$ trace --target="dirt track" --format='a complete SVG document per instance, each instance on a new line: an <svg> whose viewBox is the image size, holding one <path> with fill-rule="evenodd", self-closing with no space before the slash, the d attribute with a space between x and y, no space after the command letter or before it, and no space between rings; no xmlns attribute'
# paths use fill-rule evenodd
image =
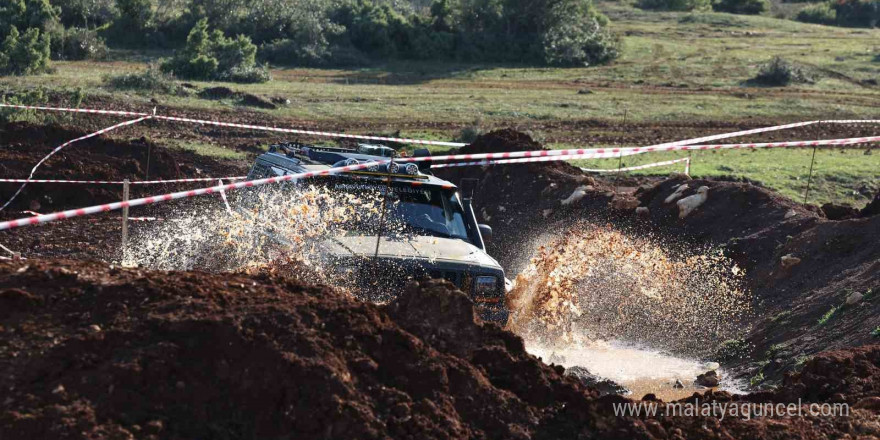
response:
<svg viewBox="0 0 880 440"><path fill-rule="evenodd" d="M620 397L601 397L524 352L522 340L491 325L474 323L469 299L440 285L414 290L385 308L364 304L330 288L305 286L294 280L266 276L152 272L57 258L112 261L118 238L118 221L107 215L0 233L0 243L25 252L25 262L0 262L0 388L8 393L0 418L0 438L74 437L79 438L262 438L289 435L312 438L569 438L743 438L821 438L827 435L877 436L878 347L850 348L872 343L880 314L878 295L868 295L855 305L842 307L825 325L815 324L831 307L840 306L852 292L880 292L880 233L880 217L867 208L861 218L837 221L766 190L744 183L661 179L614 182L595 179L566 164L533 164L475 170L448 170L443 178L478 177L477 217L493 226L499 238L490 249L512 273L531 254L525 246L543 230L565 231L576 220L611 223L634 233L649 233L723 246L746 271L761 312L746 340L749 350L729 362L745 376L761 373L783 385L778 391L735 397L716 392L703 398L757 402L844 401L861 406L850 419L736 420L662 418L650 420L614 417L610 403L627 401ZM108 178L141 177L144 145L113 141L77 146L76 154L60 155L48 163L45 176ZM72 132L38 130L24 125L3 130L3 143L25 143L45 133L33 153L21 144L1 153L15 164L6 171L15 176ZM150 177L191 177L242 172L241 164L211 161L157 147L152 152L171 169ZM39 202L52 209L119 199L114 189L85 193L65 187L51 190L51 204L42 193L27 193L21 203ZM664 199L680 184L710 187L707 203L684 221ZM503 131L477 141L468 151L505 151L542 148L523 135ZM608 206L616 197L634 200L651 211L648 218ZM829 348L844 349L803 362L801 374L785 376L798 359ZM583 200L566 207L559 203L579 187L587 187ZM784 255L797 255L802 262L783 271L779 262ZM632 196L615 196L613 188L622 184L638 188ZM170 213L176 207L168 205L133 215Z"/></svg>
<svg viewBox="0 0 880 440"><path fill-rule="evenodd" d="M2 345L0 349L0 387L7 391L0 422L2 438L276 438L280 436L315 438L657 438L675 437L698 438L814 438L841 433L879 435L872 409L859 409L846 419L807 418L782 421L698 418L615 418L611 404L627 400L612 396L603 398L526 353L521 339L490 324L475 323L470 299L438 283L411 290L402 299L383 308L363 303L327 288L309 288L288 280L262 276L236 276L195 273L156 273L69 261L0 263ZM850 394L862 406L870 405L880 379L875 368L829 369L823 357L804 369L812 383L833 373L837 391ZM790 402L782 391L773 395L740 398L717 392L707 398ZM879 346L849 356L876 366ZM812 393L808 401L825 402L827 393Z"/></svg>

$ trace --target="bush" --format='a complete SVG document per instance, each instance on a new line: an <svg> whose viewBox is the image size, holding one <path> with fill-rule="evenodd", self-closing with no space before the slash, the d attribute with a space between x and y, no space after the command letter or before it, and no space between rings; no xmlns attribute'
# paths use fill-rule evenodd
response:
<svg viewBox="0 0 880 440"><path fill-rule="evenodd" d="M188 36L186 46L172 58L164 62L161 67L162 71L185 79L235 81L250 82L264 82L270 80L269 75L265 68L256 66L256 56L257 48L248 37L241 35L235 38L226 38L220 30L209 33L207 19L202 19L197 22Z"/></svg>
<svg viewBox="0 0 880 440"><path fill-rule="evenodd" d="M104 39L98 36L96 31L82 28L70 28L63 31L59 38L52 39L52 51L55 59L78 60L98 60L106 58L108 53L108 49Z"/></svg>
<svg viewBox="0 0 880 440"><path fill-rule="evenodd" d="M836 12L837 23L842 26L865 27L873 28L880 25L880 0L838 0L830 3Z"/></svg>
<svg viewBox="0 0 880 440"><path fill-rule="evenodd" d="M705 10L711 8L710 0L639 0L638 5L641 9L655 10L678 11L684 11Z"/></svg>
<svg viewBox="0 0 880 440"><path fill-rule="evenodd" d="M222 81L241 83L262 83L271 81L271 76L267 68L260 66L251 66L249 67L235 67L227 71L221 73L217 78Z"/></svg>
<svg viewBox="0 0 880 440"><path fill-rule="evenodd" d="M820 3L818 4L811 5L799 11L796 17L797 20L802 22L820 24L831 25L835 24L837 20L836 11L831 7L829 3Z"/></svg>
<svg viewBox="0 0 880 440"><path fill-rule="evenodd" d="M149 65L146 71L113 76L105 76L102 81L106 87L121 90L130 90L157 93L174 94L179 93L181 89L171 76L162 72L155 65Z"/></svg>
<svg viewBox="0 0 880 440"><path fill-rule="evenodd" d="M475 141L478 137L482 135L486 132L482 119L478 117L473 123L461 129L460 133L456 139L457 142L471 143Z"/></svg>
<svg viewBox="0 0 880 440"><path fill-rule="evenodd" d="M772 86L786 86L792 83L805 83L812 82L812 79L805 70L779 57L774 57L771 61L763 65L760 69L758 75L754 78L754 82L761 85Z"/></svg>
<svg viewBox="0 0 880 440"><path fill-rule="evenodd" d="M544 57L547 64L561 66L585 66L607 62L617 57L619 53L619 41L599 22L605 17L593 16L587 11L582 10L584 3L566 2L555 5L550 14L553 25L545 33L543 37L543 45Z"/></svg>
<svg viewBox="0 0 880 440"><path fill-rule="evenodd" d="M0 74L7 75L26 75L45 72L49 69L50 51L50 40L36 28L29 28L23 35L18 32L17 28L13 26L0 47Z"/></svg>
<svg viewBox="0 0 880 440"><path fill-rule="evenodd" d="M718 12L724 12L738 14L757 15L769 9L770 5L768 0L715 0L712 5L713 9Z"/></svg>

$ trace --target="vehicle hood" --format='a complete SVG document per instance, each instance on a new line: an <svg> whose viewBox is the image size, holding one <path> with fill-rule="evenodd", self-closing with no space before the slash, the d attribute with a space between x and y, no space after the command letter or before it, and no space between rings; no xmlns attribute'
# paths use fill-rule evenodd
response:
<svg viewBox="0 0 880 440"><path fill-rule="evenodd" d="M501 269L499 263L479 248L463 240L428 236L417 236L404 238L382 237L380 241L378 256L386 258L419 259L430 261L461 263ZM376 250L376 236L348 236L334 238L325 240L323 244L330 253L338 257L373 257Z"/></svg>

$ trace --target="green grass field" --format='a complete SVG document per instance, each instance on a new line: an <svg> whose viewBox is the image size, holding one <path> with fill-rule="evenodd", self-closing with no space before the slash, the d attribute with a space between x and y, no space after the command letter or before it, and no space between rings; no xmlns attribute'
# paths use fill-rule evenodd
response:
<svg viewBox="0 0 880 440"><path fill-rule="evenodd" d="M761 120L784 121L839 118L880 119L880 88L869 81L880 79L880 29L853 29L805 24L775 18L714 13L645 12L622 2L606 1L598 5L611 19L613 28L622 36L622 57L611 65L570 69L399 62L359 69L274 69L272 81L266 84L240 85L193 82L200 87L222 85L255 95L287 97L292 103L275 110L246 110L264 113L268 119L295 124L306 121L325 126L353 127L348 131L399 132L403 135L447 140L478 118L487 129L510 126L532 130L539 139L557 147L577 145L578 121L618 121L625 115L633 122L681 122ZM82 88L88 96L107 97L141 109L153 108L152 97L166 107L238 111L236 102L137 92L118 92L104 87L102 77L145 69L146 63L170 54L114 52L111 60L103 62L57 62L55 74L0 78L0 87L11 90L40 86L51 88ZM769 152L696 153L694 175L736 175L759 181L792 197L803 195L810 151L785 150ZM818 156L816 202L836 201L863 206L867 199L857 186L880 187L880 154L865 156L853 151L842 152L822 150ZM746 87L762 63L777 55L811 69L817 81L780 88ZM627 163L662 161L668 154L651 154L628 159Z"/></svg>
<svg viewBox="0 0 880 440"><path fill-rule="evenodd" d="M807 185L813 150L808 148L800 149L693 151L691 155L691 175L702 177L742 177L759 182L799 202L803 202ZM846 149L818 149L816 156L809 199L810 203L819 204L831 201L861 206L875 194L880 183L880 151L866 156L862 150ZM622 160L623 167L635 166L686 157L688 152L665 152L626 157ZM575 166L594 169L618 169L618 159L572 161ZM669 166L633 171L637 175L667 175L673 172L684 172L684 162Z"/></svg>

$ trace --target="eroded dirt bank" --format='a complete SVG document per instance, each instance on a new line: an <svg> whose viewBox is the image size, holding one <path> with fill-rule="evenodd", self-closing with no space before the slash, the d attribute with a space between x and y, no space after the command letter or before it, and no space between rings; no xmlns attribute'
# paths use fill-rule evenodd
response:
<svg viewBox="0 0 880 440"><path fill-rule="evenodd" d="M873 203L847 220L829 220L821 209L791 201L765 188L742 182L696 179L676 174L667 179L596 178L566 163L512 165L445 169L438 174L455 182L467 177L478 179L475 204L478 218L495 228L495 239L489 247L511 273L519 273L540 244L554 243L556 236L577 233L580 222L608 225L632 235L654 237L669 244L669 249L711 247L718 249L745 271L746 286L754 298L754 315L749 320L750 331L742 337L709 350L712 356L738 368L740 376L764 378L756 383L777 384L784 372L797 368L818 351L874 343L880 318L880 220ZM461 152L512 151L543 148L524 134L502 130L482 137ZM706 187L707 200L682 219L677 200L696 195L700 187ZM666 202L680 188L679 197Z"/></svg>
<svg viewBox="0 0 880 440"><path fill-rule="evenodd" d="M521 339L493 325L475 322L471 304L465 295L436 282L413 288L402 299L383 307L363 303L329 288L304 286L293 281L265 276L192 273L167 273L117 268L101 263L47 260L41 261L0 262L0 388L4 389L0 433L1 438L442 438L817 438L829 435L880 435L874 398L879 385L877 346L817 357L777 393L740 397L718 392L707 399L787 402L796 395L818 403L834 399L839 391L856 405L849 418L741 419L615 417L612 403L628 401L618 396L603 397L526 353ZM804 392L800 384L833 383L828 390Z"/></svg>

